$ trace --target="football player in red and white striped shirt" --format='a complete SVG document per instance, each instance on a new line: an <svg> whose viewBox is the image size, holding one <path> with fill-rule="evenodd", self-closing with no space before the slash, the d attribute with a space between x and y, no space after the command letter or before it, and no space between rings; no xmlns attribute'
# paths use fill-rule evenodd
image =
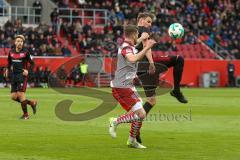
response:
<svg viewBox="0 0 240 160"><path fill-rule="evenodd" d="M137 26L131 25L127 25L124 29L125 40L118 50L118 58L117 67L114 80L111 83L113 96L121 105L127 112L126 114L122 115L117 118L110 118L110 124L109 131L110 135L114 138L116 137L116 129L119 124L124 123L135 123L135 127L131 128L128 144L129 147L138 148L147 148L136 141L136 135L141 127L141 123L147 114L143 108L141 99L137 93L135 88L133 84L133 80L136 76L137 70L137 62L143 58L148 51L156 42L153 40L147 40L145 41L143 49L139 52L135 49L134 45L136 44L138 37L138 31Z"/></svg>

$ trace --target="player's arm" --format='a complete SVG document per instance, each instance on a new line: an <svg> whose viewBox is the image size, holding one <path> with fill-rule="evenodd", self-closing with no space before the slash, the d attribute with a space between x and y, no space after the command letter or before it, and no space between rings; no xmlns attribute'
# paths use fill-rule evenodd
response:
<svg viewBox="0 0 240 160"><path fill-rule="evenodd" d="M152 52L151 49L149 49L146 54L146 56L149 62L149 73L151 74L155 73L155 69L156 70L152 56Z"/></svg>
<svg viewBox="0 0 240 160"><path fill-rule="evenodd" d="M33 71L34 66L35 64L31 55L30 54L30 53L27 54L28 62L30 63L30 67L29 70L32 71Z"/></svg>
<svg viewBox="0 0 240 160"><path fill-rule="evenodd" d="M133 54L133 52L132 50L132 54L126 54L126 56L125 56L128 61L132 63L135 63L143 58L149 50L156 42L153 40L147 40L146 44L142 51L141 51L137 54Z"/></svg>
<svg viewBox="0 0 240 160"><path fill-rule="evenodd" d="M28 71L33 71L34 66L35 64L30 54L31 53L27 53L27 57L26 55L27 60L30 64L30 68L27 70L28 69L23 69L23 75L26 76L28 75Z"/></svg>
<svg viewBox="0 0 240 160"><path fill-rule="evenodd" d="M156 70L152 56L152 53L151 48L146 54L146 56L149 62L149 72L150 74L154 74ZM161 36L157 33L154 33L150 35L149 38L150 39L152 39L156 41L157 43L159 41L160 37ZM144 45L144 42L143 43Z"/></svg>
<svg viewBox="0 0 240 160"><path fill-rule="evenodd" d="M143 44L143 41L148 39L149 38L149 34L146 32L144 32L140 35L142 36L138 38L137 41L136 45L134 46L137 46L141 44L142 42Z"/></svg>

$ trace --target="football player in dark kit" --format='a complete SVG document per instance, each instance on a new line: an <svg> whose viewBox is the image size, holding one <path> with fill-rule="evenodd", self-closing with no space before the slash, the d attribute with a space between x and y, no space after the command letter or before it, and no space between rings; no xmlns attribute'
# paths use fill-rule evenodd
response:
<svg viewBox="0 0 240 160"><path fill-rule="evenodd" d="M173 67L174 87L172 91L170 93L171 96L175 97L178 101L182 103L186 103L188 102L186 98L185 98L180 90L180 81L181 81L184 64L184 60L183 57L179 56L163 56L159 58L159 60L154 62L152 56L151 50L149 50L149 52L146 56L138 66L138 76L144 89L145 94L147 98L147 102L143 105L144 110L145 108L146 113L148 113L156 103L156 99L155 95L156 89L159 85L159 76L160 72L164 70L163 67L168 68ZM158 37L151 33L150 31L153 19L154 19L154 15L150 13L147 12L139 13L139 14L137 18L137 24L139 31L139 35L138 44L136 48L138 49L138 52L142 50L145 39L153 38L157 43L158 39ZM136 138L139 143L141 143L140 133L138 133ZM134 124L133 122L131 127L135 128ZM162 66L157 64L155 63L162 64Z"/></svg>
<svg viewBox="0 0 240 160"><path fill-rule="evenodd" d="M11 80L11 96L12 100L13 100L20 103L22 108L23 114L20 119L29 119L29 117L27 109L27 105L30 105L32 109L34 114L36 114L36 111L37 101L34 101L26 99L26 95L25 95L27 84L28 75L29 71L33 70L34 65L34 61L32 59L30 54L27 49L23 48L23 46L25 39L23 35L19 35L15 37L15 46L9 51L8 60L8 68L6 72L6 76L10 72L12 73ZM30 68L28 68L28 63L30 63Z"/></svg>

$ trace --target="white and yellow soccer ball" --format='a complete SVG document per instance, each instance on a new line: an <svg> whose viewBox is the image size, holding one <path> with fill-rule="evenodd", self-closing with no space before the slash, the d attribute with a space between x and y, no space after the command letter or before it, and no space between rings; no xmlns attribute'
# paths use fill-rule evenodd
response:
<svg viewBox="0 0 240 160"><path fill-rule="evenodd" d="M182 38L184 35L184 30L183 26L179 23L174 23L170 25L168 29L168 33L170 37L174 39L178 38Z"/></svg>

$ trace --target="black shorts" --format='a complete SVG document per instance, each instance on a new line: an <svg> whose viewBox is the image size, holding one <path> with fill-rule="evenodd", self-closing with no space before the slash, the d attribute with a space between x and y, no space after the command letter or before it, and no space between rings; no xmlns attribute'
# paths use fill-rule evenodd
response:
<svg viewBox="0 0 240 160"><path fill-rule="evenodd" d="M156 93L156 89L158 85L159 80L157 79L159 79L159 75L155 74L152 74L145 73L141 74L138 74L138 77L141 82L141 84L144 90L146 97L151 97L155 95Z"/></svg>
<svg viewBox="0 0 240 160"><path fill-rule="evenodd" d="M147 61L140 61L138 65L138 72L137 74L145 93L146 97L151 97L156 95L156 89L159 85L159 74L162 73L166 72L168 70L168 66L167 65L160 62L158 62L154 63L156 70L154 74L150 74L148 73L149 67L149 62Z"/></svg>
<svg viewBox="0 0 240 160"><path fill-rule="evenodd" d="M27 81L28 77L24 76L21 74L14 74L11 80L11 93L16 92L26 92L27 85Z"/></svg>

